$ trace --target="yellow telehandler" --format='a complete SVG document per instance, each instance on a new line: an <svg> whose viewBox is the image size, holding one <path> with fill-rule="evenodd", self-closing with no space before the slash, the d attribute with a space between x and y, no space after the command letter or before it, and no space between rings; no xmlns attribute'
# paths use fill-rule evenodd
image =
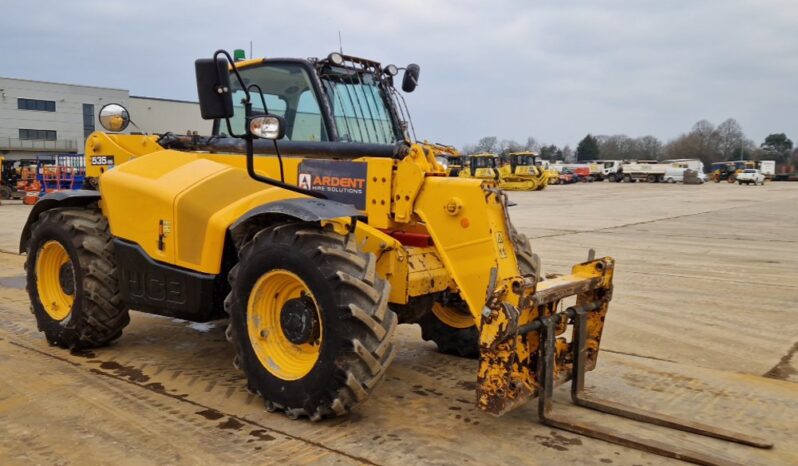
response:
<svg viewBox="0 0 798 466"><path fill-rule="evenodd" d="M612 296L613 258L592 256L573 266L570 274L544 280L528 240L510 222L507 197L494 179L448 178L429 147L416 143L403 101L393 84L399 68L335 52L321 59L256 59L236 62L221 49L210 58L195 61L201 117L215 122L212 136L114 134L126 128L131 116L118 104L102 107L99 121L108 132L94 132L86 141L87 173L98 190L60 191L43 197L32 209L21 236L20 251L26 253L27 289L38 326L50 343L69 349L106 345L121 336L131 309L195 321L229 318L226 336L234 348L234 365L244 371L249 389L263 397L267 410L280 410L292 418L344 415L369 395L384 376L396 352L391 338L398 323L418 323L425 339L435 342L441 351L479 358L475 403L488 413L502 414L537 395L541 422L555 427L676 458L702 462L708 455L552 415L553 387L571 379L573 400L583 406L697 433L765 447L765 441L583 396L584 373L596 367L604 322ZM400 88L412 93L418 82L419 66L407 65Z"/></svg>

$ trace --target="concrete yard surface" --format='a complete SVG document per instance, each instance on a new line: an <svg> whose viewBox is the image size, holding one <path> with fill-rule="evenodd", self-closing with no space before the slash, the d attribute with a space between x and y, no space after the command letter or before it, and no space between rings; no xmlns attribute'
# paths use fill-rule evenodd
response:
<svg viewBox="0 0 798 466"><path fill-rule="evenodd" d="M437 354L433 344L422 342L417 325L400 326L396 336L399 351L382 384L350 416L314 423L264 411L262 400L246 391L243 374L232 367L233 350L223 335L226 321L198 324L133 312L131 324L117 342L105 348L71 353L48 345L29 311L23 267L25 256L17 255L19 235L30 207L4 202L0 212L0 464L436 464L541 464L654 465L680 462L544 426L538 422L535 401L498 419L475 409L476 361ZM772 450L762 450L676 432L572 406L565 385L557 390L555 412L618 431L662 440L714 454L742 465L798 464L798 355L798 183L769 183L759 188L715 183L700 186L596 183L550 187L542 192L512 192L511 218L520 231L528 235L546 273L566 273L571 265L586 259L588 249L616 258L615 286L597 369L587 375L588 390L630 406L650 409L764 437L776 443Z"/></svg>

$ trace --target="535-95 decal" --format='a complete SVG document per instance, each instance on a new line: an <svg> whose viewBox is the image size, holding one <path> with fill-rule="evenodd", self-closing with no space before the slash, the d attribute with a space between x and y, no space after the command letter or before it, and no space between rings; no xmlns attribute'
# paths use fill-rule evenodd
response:
<svg viewBox="0 0 798 466"><path fill-rule="evenodd" d="M90 161L91 165L96 166L114 166L114 156L91 156Z"/></svg>

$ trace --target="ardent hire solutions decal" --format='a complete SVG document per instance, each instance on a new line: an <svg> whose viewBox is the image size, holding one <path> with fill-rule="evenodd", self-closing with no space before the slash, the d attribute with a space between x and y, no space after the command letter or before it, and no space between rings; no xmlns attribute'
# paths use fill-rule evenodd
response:
<svg viewBox="0 0 798 466"><path fill-rule="evenodd" d="M303 160L300 166L298 177L298 187L323 193L330 199L353 205L358 209L364 210L366 206L367 164L360 162L331 161L324 160Z"/></svg>

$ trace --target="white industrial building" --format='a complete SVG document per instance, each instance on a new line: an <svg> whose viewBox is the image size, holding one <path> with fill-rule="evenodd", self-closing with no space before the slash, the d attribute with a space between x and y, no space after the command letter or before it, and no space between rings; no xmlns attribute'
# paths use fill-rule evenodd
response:
<svg viewBox="0 0 798 466"><path fill-rule="evenodd" d="M101 107L109 103L119 103L128 109L133 123L126 132L164 133L169 131L184 134L188 131L196 131L200 134L211 134L211 122L201 119L198 103L193 102L135 96L131 96L128 90L0 77L0 155L8 159L24 159L41 155L62 154L80 154L84 153L85 139L94 129L99 129L98 114Z"/></svg>

